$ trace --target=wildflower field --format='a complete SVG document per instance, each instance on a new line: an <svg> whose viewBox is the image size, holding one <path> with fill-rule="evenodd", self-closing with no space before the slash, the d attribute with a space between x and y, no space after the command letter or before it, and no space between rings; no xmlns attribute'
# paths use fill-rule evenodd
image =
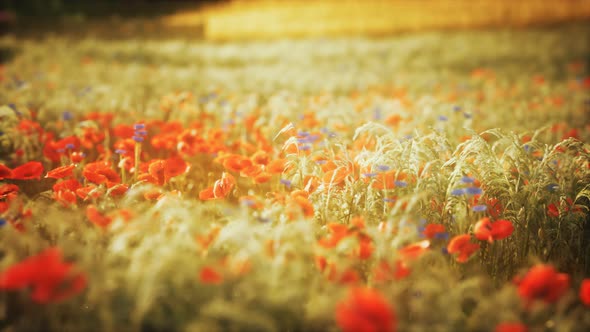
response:
<svg viewBox="0 0 590 332"><path fill-rule="evenodd" d="M541 28L432 32L369 39L361 37L215 43L185 39L112 39L49 34L38 38L0 37L5 62L0 65L0 330L5 331L487 331L588 331L590 326L590 28L586 22Z"/></svg>

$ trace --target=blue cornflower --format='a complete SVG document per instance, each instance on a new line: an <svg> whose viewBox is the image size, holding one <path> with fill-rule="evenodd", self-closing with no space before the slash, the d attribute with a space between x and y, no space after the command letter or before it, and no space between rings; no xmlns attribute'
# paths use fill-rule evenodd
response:
<svg viewBox="0 0 590 332"><path fill-rule="evenodd" d="M73 119L73 114L69 111L64 111L62 114L62 118L64 121L68 121L72 119Z"/></svg>
<svg viewBox="0 0 590 332"><path fill-rule="evenodd" d="M472 211L477 212L483 212L487 210L487 206L485 205L476 205L472 207Z"/></svg>
<svg viewBox="0 0 590 332"><path fill-rule="evenodd" d="M386 165L377 165L376 167L378 171L384 172L390 170L390 167Z"/></svg>
<svg viewBox="0 0 590 332"><path fill-rule="evenodd" d="M465 194L465 190L461 188L456 188L451 191L451 195L456 196L460 196Z"/></svg>
<svg viewBox="0 0 590 332"><path fill-rule="evenodd" d="M400 187L402 188L407 186L407 182L403 181L399 181L397 180L395 181L394 182L396 187Z"/></svg>
<svg viewBox="0 0 590 332"><path fill-rule="evenodd" d="M556 191L559 187L559 185L554 183L553 183L551 184L550 184L546 186L547 190L550 190L548 191L552 192Z"/></svg>
<svg viewBox="0 0 590 332"><path fill-rule="evenodd" d="M483 190L481 188L477 187L469 187L465 189L466 193L470 195L478 195L482 194Z"/></svg>
<svg viewBox="0 0 590 332"><path fill-rule="evenodd" d="M463 176L461 179L461 182L468 184L469 183L474 183L475 179L472 177L467 176Z"/></svg>

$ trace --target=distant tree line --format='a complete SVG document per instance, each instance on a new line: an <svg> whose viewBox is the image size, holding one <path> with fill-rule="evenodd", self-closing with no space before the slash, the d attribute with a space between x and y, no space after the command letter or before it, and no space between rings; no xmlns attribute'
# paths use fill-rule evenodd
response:
<svg viewBox="0 0 590 332"><path fill-rule="evenodd" d="M50 16L73 15L79 14L87 16L95 16L112 15L114 14L139 16L160 14L163 12L172 11L180 7L197 6L209 3L223 2L223 0L0 0L0 11L7 11L15 13L18 16Z"/></svg>

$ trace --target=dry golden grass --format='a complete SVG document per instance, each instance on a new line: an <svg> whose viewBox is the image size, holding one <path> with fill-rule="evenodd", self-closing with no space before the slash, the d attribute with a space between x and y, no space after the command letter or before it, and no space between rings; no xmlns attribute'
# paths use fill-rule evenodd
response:
<svg viewBox="0 0 590 332"><path fill-rule="evenodd" d="M374 0L360 1L356 0L288 1L253 0L255 1L235 1L225 4L188 12L183 12L163 18L164 24L171 27L185 27L198 26L203 27L205 38L215 40L289 37L347 35L383 35L397 32L433 29L485 27L490 26L525 26L533 24L543 24L573 20L590 19L590 1L578 0L545 1L533 0L510 1L506 0L493 1L483 0L422 0L418 1L398 0Z"/></svg>

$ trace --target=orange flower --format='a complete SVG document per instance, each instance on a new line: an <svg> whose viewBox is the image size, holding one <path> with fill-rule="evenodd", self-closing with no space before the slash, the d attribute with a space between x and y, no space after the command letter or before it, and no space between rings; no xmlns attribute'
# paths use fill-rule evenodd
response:
<svg viewBox="0 0 590 332"><path fill-rule="evenodd" d="M381 173L376 176L374 181L371 186L374 189L380 190L389 189L394 189L395 187L396 175L395 176L396 171L395 170L391 170L386 172Z"/></svg>
<svg viewBox="0 0 590 332"><path fill-rule="evenodd" d="M206 250L214 241L222 228L218 225L213 225L212 227L211 225L211 230L205 235L198 235L196 236L196 240L201 247L201 249Z"/></svg>
<svg viewBox="0 0 590 332"><path fill-rule="evenodd" d="M518 286L518 292L522 299L529 303L538 299L543 301L546 303L554 303L569 289L570 279L568 274L558 273L553 266L549 265L540 264L531 268L522 279L517 282Z"/></svg>
<svg viewBox="0 0 590 332"><path fill-rule="evenodd" d="M472 243L470 235L466 234L462 234L464 235L459 235L452 238L447 247L447 251L451 254L458 253L457 262L462 263L466 262L473 253L477 251L481 245Z"/></svg>
<svg viewBox="0 0 590 332"><path fill-rule="evenodd" d="M265 172L261 172L261 173L255 176L253 180L254 180L255 183L259 184L268 182L272 178L272 174Z"/></svg>
<svg viewBox="0 0 590 332"><path fill-rule="evenodd" d="M12 172L11 178L14 179L26 180L33 179L40 179L44 169L43 165L39 162L35 161L31 161L24 164L13 169Z"/></svg>
<svg viewBox="0 0 590 332"><path fill-rule="evenodd" d="M343 167L338 167L338 168L328 171L324 174L323 178L323 182L329 186L343 184L344 180L350 175L351 171L349 168Z"/></svg>
<svg viewBox="0 0 590 332"><path fill-rule="evenodd" d="M208 200L222 198L226 197L231 191L236 183L235 178L231 174L224 172L222 175L221 179L215 181L214 185L203 190L199 194L199 198L203 200Z"/></svg>
<svg viewBox="0 0 590 332"><path fill-rule="evenodd" d="M244 156L235 154L224 156L221 158L223 159L222 164L228 171L232 171L238 173L244 169L252 166L252 161L248 158Z"/></svg>
<svg viewBox="0 0 590 332"><path fill-rule="evenodd" d="M174 177L182 174L187 171L188 165L183 159L178 157L170 158L164 160L160 159L152 160L148 167L148 172L149 176L141 176L141 178L146 180L150 182L161 186L169 182L170 179Z"/></svg>
<svg viewBox="0 0 590 332"><path fill-rule="evenodd" d="M221 274L211 267L206 266L201 269L199 276L201 282L205 284L210 284L217 285L222 283L223 281L223 277Z"/></svg>
<svg viewBox="0 0 590 332"><path fill-rule="evenodd" d="M293 197L294 202L301 208L305 217L313 217L314 215L314 207L307 197L301 196L297 196Z"/></svg>
<svg viewBox="0 0 590 332"><path fill-rule="evenodd" d="M267 152L263 151L264 150L260 150L258 151L252 155L250 159L251 159L253 163L260 165L266 165L270 162L270 158Z"/></svg>
<svg viewBox="0 0 590 332"><path fill-rule="evenodd" d="M287 163L287 159L283 158L284 159L277 159L269 162L266 167L266 171L272 174L279 174L283 173L286 169Z"/></svg>
<svg viewBox="0 0 590 332"><path fill-rule="evenodd" d="M76 166L73 164L69 164L71 165L67 165L59 167L58 167L50 171L46 174L45 178L50 178L59 179L67 177L73 175L73 171Z"/></svg>
<svg viewBox="0 0 590 332"><path fill-rule="evenodd" d="M352 288L348 296L336 306L335 319L338 326L343 332L356 332L367 331L392 332L396 331L396 317L393 309L382 294L375 290L370 288L360 287Z"/></svg>
<svg viewBox="0 0 590 332"><path fill-rule="evenodd" d="M503 239L511 235L514 229L512 222L505 220L498 220L492 223L488 217L484 217L478 221L475 225L474 230L475 236L478 240L487 241L491 243L495 240Z"/></svg>
<svg viewBox="0 0 590 332"><path fill-rule="evenodd" d="M213 193L216 198L224 197L228 195L229 193L233 188L236 182L234 177L231 174L223 172L221 179L217 180L214 184L213 189Z"/></svg>

